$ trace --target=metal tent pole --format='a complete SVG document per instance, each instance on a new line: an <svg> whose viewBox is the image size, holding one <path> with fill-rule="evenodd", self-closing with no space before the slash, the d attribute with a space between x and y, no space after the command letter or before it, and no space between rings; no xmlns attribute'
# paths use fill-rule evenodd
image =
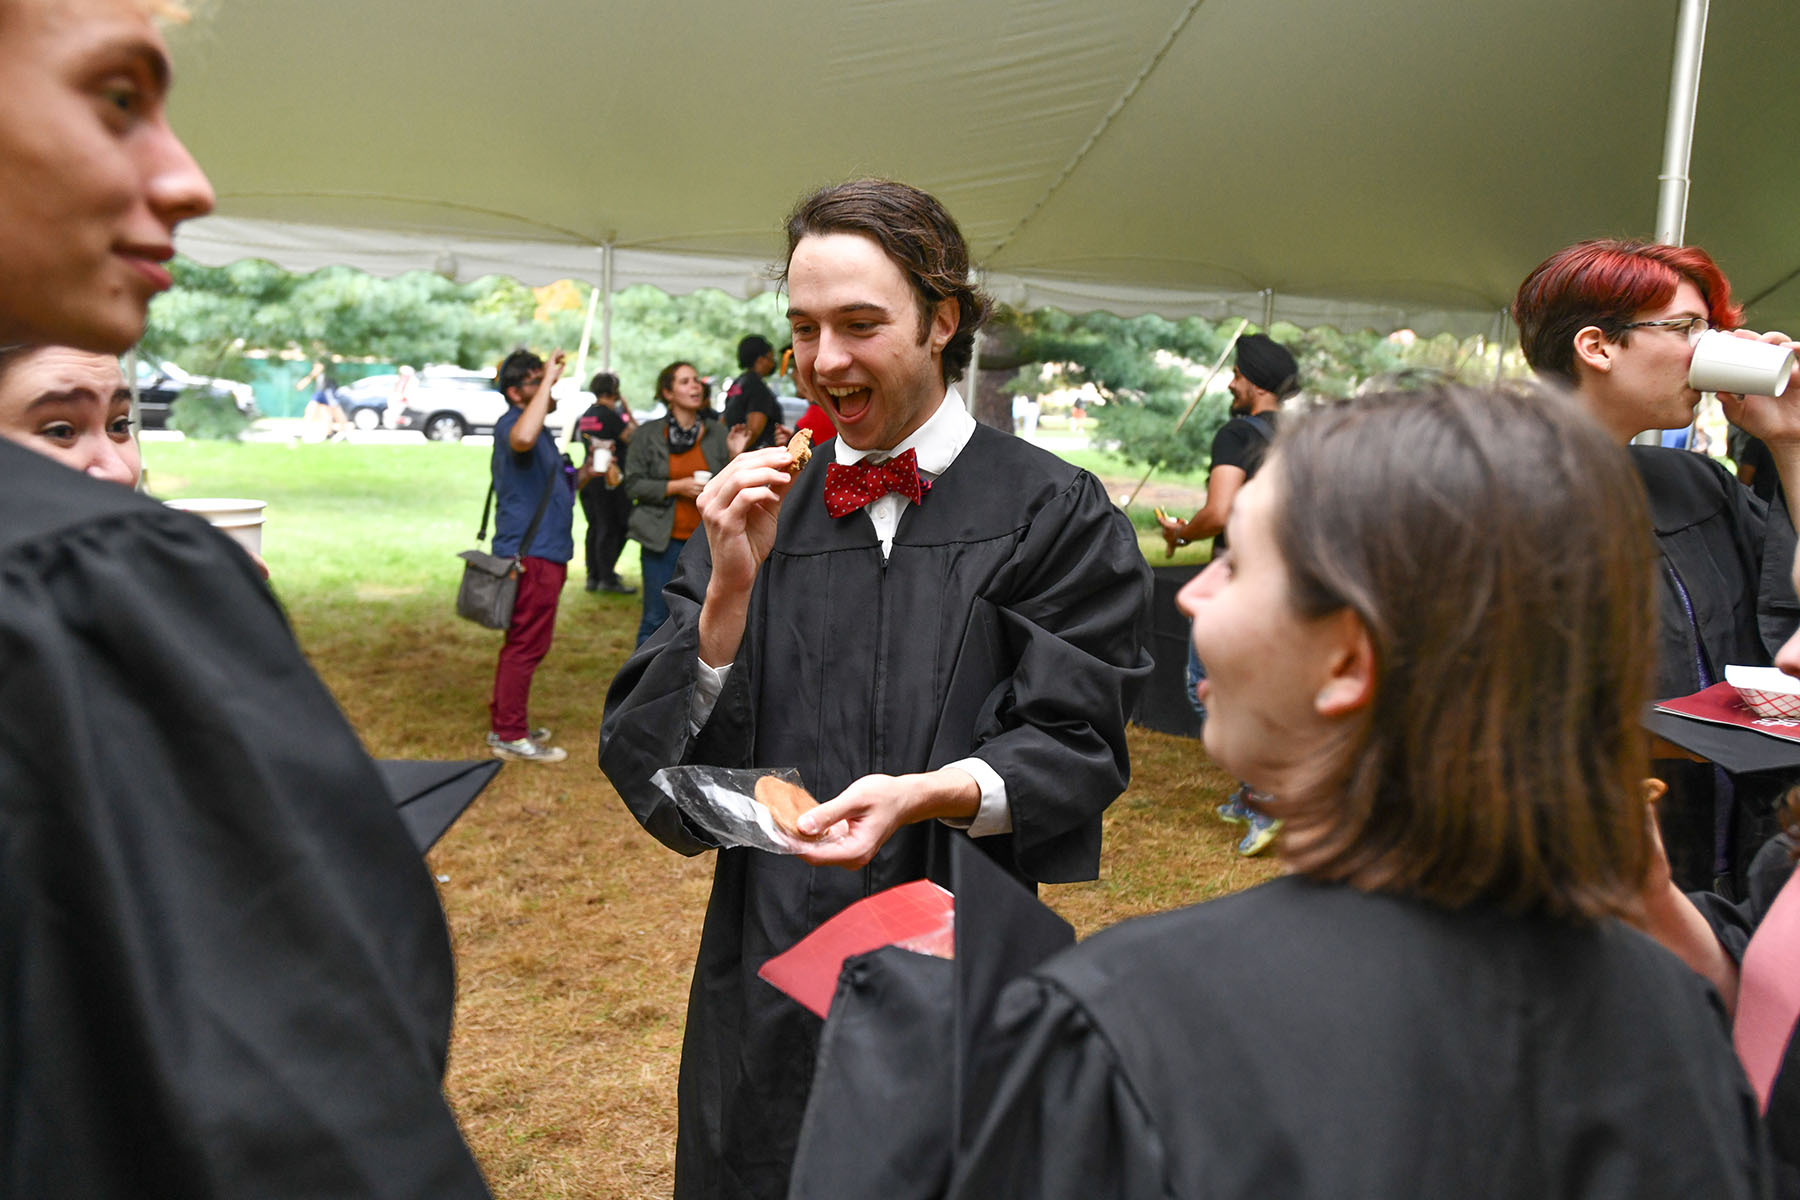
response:
<svg viewBox="0 0 1800 1200"><path fill-rule="evenodd" d="M588 377L587 360L591 342L600 288L591 289L578 351L575 377L585 386Z"/></svg>
<svg viewBox="0 0 1800 1200"><path fill-rule="evenodd" d="M1690 180L1689 173L1693 132L1699 92L1709 0L1681 0L1677 21L1666 122L1662 168L1660 173L1655 237L1658 242L1673 245L1683 244ZM1635 436L1634 444L1660 445L1661 431L1649 430ZM1692 445L1693 428L1690 424L1689 440Z"/></svg>
<svg viewBox="0 0 1800 1200"><path fill-rule="evenodd" d="M1671 77L1656 222L1656 241L1677 246L1683 243L1690 180L1689 171L1694 124L1698 100L1709 0L1680 0Z"/></svg>
<svg viewBox="0 0 1800 1200"><path fill-rule="evenodd" d="M613 283L613 244L609 241L602 247L602 309L601 370L613 371L612 350Z"/></svg>
<svg viewBox="0 0 1800 1200"><path fill-rule="evenodd" d="M983 334L978 330L972 344L970 361L966 375L967 387L964 397L966 409L974 416L977 412L977 394L979 386L979 374Z"/></svg>

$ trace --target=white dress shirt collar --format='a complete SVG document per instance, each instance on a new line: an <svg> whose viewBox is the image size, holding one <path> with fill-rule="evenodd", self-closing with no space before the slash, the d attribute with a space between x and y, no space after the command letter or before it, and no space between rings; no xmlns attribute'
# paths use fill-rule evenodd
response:
<svg viewBox="0 0 1800 1200"><path fill-rule="evenodd" d="M943 473L961 452L973 435L977 422L969 413L958 389L951 384L935 413L918 429L890 450L858 450L848 446L841 436L834 439L836 461L845 464L857 463L869 456L881 461L910 449L916 451L919 470L924 474L934 477Z"/></svg>

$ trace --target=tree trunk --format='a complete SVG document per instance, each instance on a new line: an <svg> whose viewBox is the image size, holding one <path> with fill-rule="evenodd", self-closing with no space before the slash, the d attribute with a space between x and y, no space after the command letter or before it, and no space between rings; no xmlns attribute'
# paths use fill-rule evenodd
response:
<svg viewBox="0 0 1800 1200"><path fill-rule="evenodd" d="M982 369L977 372L978 378L974 399L973 414L979 422L1007 432L1013 432L1012 399L1004 387L1017 373L1016 366L992 370Z"/></svg>

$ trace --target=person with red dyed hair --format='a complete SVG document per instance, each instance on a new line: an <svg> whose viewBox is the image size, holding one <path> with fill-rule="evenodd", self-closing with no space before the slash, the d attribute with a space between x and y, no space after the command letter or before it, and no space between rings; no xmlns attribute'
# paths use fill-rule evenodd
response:
<svg viewBox="0 0 1800 1200"><path fill-rule="evenodd" d="M1565 385L1621 445L1643 430L1679 428L1690 424L1701 395L1687 384L1693 346L1707 329L1735 330L1743 317L1722 271L1702 248L1594 239L1558 251L1532 271L1518 290L1513 309L1526 359L1540 375ZM1647 492L1659 552L1657 698L1687 695L1719 681L1727 664L1767 665L1800 620L1785 574L1794 550L1794 530L1782 505L1767 506L1710 458L1677 450L1633 445L1629 451ZM1670 788L1658 811L1676 882L1689 891L1711 887L1735 895L1750 856L1769 836L1778 785L1765 777L1732 777L1710 764L1659 758L1654 769ZM1727 417L1766 442L1787 487L1800 484L1800 405L1722 393ZM1759 335L1792 346L1784 334ZM1800 400L1800 378L1790 394Z"/></svg>

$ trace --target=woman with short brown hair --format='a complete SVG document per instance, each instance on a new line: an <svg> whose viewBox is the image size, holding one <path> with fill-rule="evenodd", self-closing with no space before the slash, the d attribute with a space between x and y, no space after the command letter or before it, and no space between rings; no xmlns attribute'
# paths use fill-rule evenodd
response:
<svg viewBox="0 0 1800 1200"><path fill-rule="evenodd" d="M1347 400L1292 421L1233 507L1229 552L1181 592L1197 651L1208 664L1206 747L1223 769L1273 797L1288 876L1226 899L1123 924L1051 960L1000 998L990 1050L1002 1069L989 1112L951 1192L959 1197L1410 1196L1722 1197L1760 1194L1769 1170L1750 1098L1709 988L1617 916L1634 914L1648 859L1640 788L1647 752L1635 722L1649 683L1651 549L1641 495L1626 458L1570 401L1534 388L1438 388Z"/></svg>

